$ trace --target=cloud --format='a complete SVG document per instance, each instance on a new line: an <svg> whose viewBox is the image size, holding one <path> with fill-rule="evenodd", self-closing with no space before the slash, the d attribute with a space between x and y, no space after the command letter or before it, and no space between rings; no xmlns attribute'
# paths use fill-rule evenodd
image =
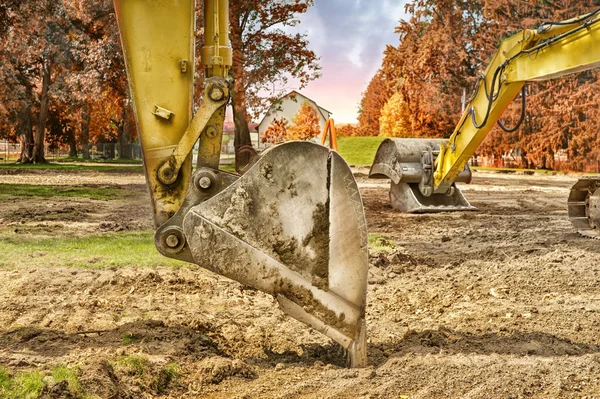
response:
<svg viewBox="0 0 600 399"><path fill-rule="evenodd" d="M393 32L400 19L405 17L404 8L407 0L315 0L315 5L305 14L300 17L302 23L292 29L299 32L307 33L311 48L321 57L322 78L310 84L304 92L324 107L332 111L337 118L344 122L351 122L355 120L361 95L371 78L380 66L386 44L397 44L398 36Z"/></svg>

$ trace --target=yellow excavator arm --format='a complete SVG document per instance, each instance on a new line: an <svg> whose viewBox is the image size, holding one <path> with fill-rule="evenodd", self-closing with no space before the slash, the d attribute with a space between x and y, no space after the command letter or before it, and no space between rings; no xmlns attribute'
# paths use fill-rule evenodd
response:
<svg viewBox="0 0 600 399"><path fill-rule="evenodd" d="M547 80L573 73L600 67L600 9L590 14L567 21L543 24L536 30L526 30L508 38L503 42L483 75L478 79L474 96L469 103L449 141L441 146L440 153L435 163L435 172L433 178L433 193L446 194L456 179L494 125L499 121L503 112L519 93L527 82Z"/></svg>
<svg viewBox="0 0 600 399"><path fill-rule="evenodd" d="M515 131L518 127L507 129L500 121L501 116L511 102L522 92L523 109L520 124L525 116L526 94L524 87L527 82L546 80L595 68L600 66L600 10L566 21L542 24L537 30L525 30L504 40L485 71L477 80L475 90L458 124L449 139L386 139L378 150L370 172L371 178L387 178L391 180L390 198L394 207L402 212L417 213L474 210L455 185L456 182L470 183L471 173L468 162L484 139L497 122L506 131ZM584 236L600 238L600 178L584 178L573 187L569 200L569 214L575 228Z"/></svg>
<svg viewBox="0 0 600 399"><path fill-rule="evenodd" d="M365 316L368 263L366 222L361 197L351 170L338 154L322 146L306 142L287 143L270 149L242 176L219 170L225 110L230 98L229 68L232 64L232 53L229 43L229 0L204 0L204 44L202 62L206 77L201 106L193 116L195 0L114 0L126 63L129 84L140 134L147 180L154 208L156 248L165 256L189 262L274 296L284 312L329 337L346 349L350 367L366 366L366 337ZM193 148L199 142L197 169L192 169Z"/></svg>

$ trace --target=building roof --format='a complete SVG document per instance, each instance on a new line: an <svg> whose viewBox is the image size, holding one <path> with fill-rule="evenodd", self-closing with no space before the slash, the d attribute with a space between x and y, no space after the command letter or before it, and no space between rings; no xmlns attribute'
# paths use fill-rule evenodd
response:
<svg viewBox="0 0 600 399"><path fill-rule="evenodd" d="M324 108L320 106L313 100L300 93L297 91L293 90L280 98L279 101L280 101L288 97L293 97L297 96L301 97L306 101L312 103L317 109L321 115L325 120L330 119L327 117L333 113ZM259 123L256 127L257 129L270 113L271 109L272 109L274 104L271 104L268 110Z"/></svg>

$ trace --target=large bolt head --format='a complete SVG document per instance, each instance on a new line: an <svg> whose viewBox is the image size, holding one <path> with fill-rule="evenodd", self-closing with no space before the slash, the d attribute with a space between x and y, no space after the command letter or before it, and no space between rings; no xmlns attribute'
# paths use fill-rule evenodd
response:
<svg viewBox="0 0 600 399"><path fill-rule="evenodd" d="M216 138L219 132L217 127L213 126L209 126L206 130L206 135L211 138Z"/></svg>
<svg viewBox="0 0 600 399"><path fill-rule="evenodd" d="M206 193L211 189L216 180L216 176L212 173L208 172L202 172L194 175L193 182L194 186L198 191Z"/></svg>
<svg viewBox="0 0 600 399"><path fill-rule="evenodd" d="M173 234L172 234L168 236L165 241L168 247L171 248L176 248L179 244L180 242L179 237Z"/></svg>
<svg viewBox="0 0 600 399"><path fill-rule="evenodd" d="M206 176L202 177L201 177L198 182L199 187L203 189L209 189L212 184L212 182L210 178Z"/></svg>
<svg viewBox="0 0 600 399"><path fill-rule="evenodd" d="M210 91L210 98L214 101L222 101L225 95L224 90L217 86L213 86Z"/></svg>

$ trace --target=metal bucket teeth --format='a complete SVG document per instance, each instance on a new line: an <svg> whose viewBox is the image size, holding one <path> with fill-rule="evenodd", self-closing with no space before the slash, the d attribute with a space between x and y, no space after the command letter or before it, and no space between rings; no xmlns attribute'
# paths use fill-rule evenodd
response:
<svg viewBox="0 0 600 399"><path fill-rule="evenodd" d="M576 231L581 235L588 238L596 239L600 239L600 177L586 177L581 179L572 187L568 201L568 211L571 222Z"/></svg>

